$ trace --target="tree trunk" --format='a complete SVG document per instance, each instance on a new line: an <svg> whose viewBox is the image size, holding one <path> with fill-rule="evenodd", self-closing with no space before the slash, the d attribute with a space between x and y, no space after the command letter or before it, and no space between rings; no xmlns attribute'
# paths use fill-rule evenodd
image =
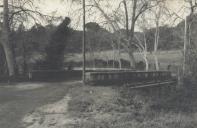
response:
<svg viewBox="0 0 197 128"><path fill-rule="evenodd" d="M116 50L117 49L113 48L113 68L115 68L115 63L116 59L115 55L116 57Z"/></svg>
<svg viewBox="0 0 197 128"><path fill-rule="evenodd" d="M148 71L149 69L149 63L147 57L145 56L144 58L146 67L145 70Z"/></svg>
<svg viewBox="0 0 197 128"><path fill-rule="evenodd" d="M147 42L146 39L147 41L146 37L146 33L145 32L143 33L144 39L144 58L146 66L146 69L144 70L148 71L149 69L149 63L147 57L147 52L148 54L147 50L148 52L147 48L148 50L147 46Z"/></svg>
<svg viewBox="0 0 197 128"><path fill-rule="evenodd" d="M123 0L124 7L125 11L126 25L126 29L127 39L129 39L129 21L128 10L126 0Z"/></svg>
<svg viewBox="0 0 197 128"><path fill-rule="evenodd" d="M122 68L121 55L121 53L120 48L118 51L118 57L119 69L123 69Z"/></svg>
<svg viewBox="0 0 197 128"><path fill-rule="evenodd" d="M121 43L120 45L121 41L120 43L120 37L118 40L118 57L119 69L122 69L121 56L121 46L120 48Z"/></svg>
<svg viewBox="0 0 197 128"><path fill-rule="evenodd" d="M26 46L24 41L24 39L22 43L23 47L23 74L24 76L27 72L27 62L26 59L27 61L26 53L27 55Z"/></svg>
<svg viewBox="0 0 197 128"><path fill-rule="evenodd" d="M87 67L90 66L90 67L95 68L96 67L95 60L96 58L95 58L95 53L94 53L93 46L91 46L91 39L89 39L87 38L86 42L87 42L87 48L88 48L88 55L87 55L87 58L89 58L89 61L91 62L90 65L86 65ZM88 59L87 60L88 60Z"/></svg>
<svg viewBox="0 0 197 128"><path fill-rule="evenodd" d="M135 65L136 67L135 63L136 65L134 55L132 50L130 51L129 52L130 63L130 67L134 69L135 69Z"/></svg>
<svg viewBox="0 0 197 128"><path fill-rule="evenodd" d="M186 16L185 21L185 28L184 39L184 43L183 56L184 56L183 59L183 75L185 75L186 69L186 60L187 52L188 38L188 34L189 36L188 32L189 34L188 29L188 16Z"/></svg>
<svg viewBox="0 0 197 128"><path fill-rule="evenodd" d="M7 67L5 54L4 50L1 44L0 45L0 77L4 77L7 76Z"/></svg>
<svg viewBox="0 0 197 128"><path fill-rule="evenodd" d="M154 50L154 57L155 63L155 67L158 72L159 69L159 64L157 54L158 45L159 41L159 23L160 22L156 21L156 28L155 37Z"/></svg>
<svg viewBox="0 0 197 128"><path fill-rule="evenodd" d="M96 65L95 58L96 60L95 55L95 54L93 50L91 49L90 57L91 56L92 56L93 64L93 69L96 69Z"/></svg>
<svg viewBox="0 0 197 128"><path fill-rule="evenodd" d="M83 0L83 6L82 4L83 10L83 37L82 46L83 60L83 66L82 70L83 68L82 73L82 78L84 85L86 82L86 34L85 30L86 18L86 8L85 7L86 3L85 2L87 1Z"/></svg>
<svg viewBox="0 0 197 128"><path fill-rule="evenodd" d="M2 45L4 49L5 53L6 59L8 70L9 77L13 77L15 75L14 64L14 59L13 54L11 48L9 35L10 31L9 24L9 15L8 0L4 0L4 5L3 20L3 31L2 35L3 33L2 40Z"/></svg>
<svg viewBox="0 0 197 128"><path fill-rule="evenodd" d="M157 54L156 56L157 53L155 51L154 56L155 64L155 68L158 72L159 68L159 64Z"/></svg>
<svg viewBox="0 0 197 128"><path fill-rule="evenodd" d="M136 20L136 16L137 4L137 0L135 0L133 1L132 14L131 24L130 37L130 41L133 41L134 39L134 33Z"/></svg>
<svg viewBox="0 0 197 128"><path fill-rule="evenodd" d="M137 2L137 0L134 0L133 3L132 12L133 10L132 15L131 24L130 37L129 41L130 45L129 51L130 61L130 66L135 69L136 65L134 64L136 64L135 59L133 53L132 44L134 41L134 34L135 26L136 18L135 20L136 16Z"/></svg>

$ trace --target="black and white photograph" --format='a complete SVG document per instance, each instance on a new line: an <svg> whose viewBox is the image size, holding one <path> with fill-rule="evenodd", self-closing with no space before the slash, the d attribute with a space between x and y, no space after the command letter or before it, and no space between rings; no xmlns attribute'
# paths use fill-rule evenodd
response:
<svg viewBox="0 0 197 128"><path fill-rule="evenodd" d="M0 0L0 128L197 128L197 0Z"/></svg>

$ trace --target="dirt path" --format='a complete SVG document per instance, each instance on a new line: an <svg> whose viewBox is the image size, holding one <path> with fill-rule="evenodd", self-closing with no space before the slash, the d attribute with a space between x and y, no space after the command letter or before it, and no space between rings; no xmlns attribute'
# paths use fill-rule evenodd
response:
<svg viewBox="0 0 197 128"><path fill-rule="evenodd" d="M38 108L47 104L53 103L62 99L67 93L69 89L78 84L77 82L70 82L66 83L33 83L35 84L22 83L18 85L4 86L0 86L0 127L3 128L23 128L24 124L20 121L24 118L24 116L30 113L32 113Z"/></svg>
<svg viewBox="0 0 197 128"><path fill-rule="evenodd" d="M38 108L32 113L30 113L23 118L24 126L27 128L64 128L75 127L80 124L80 123L85 121L89 121L89 118L94 119L100 119L104 117L109 118L110 118L114 115L105 112L110 111L108 110L101 110L106 108L106 105L110 106L110 103L112 108L114 106L112 105L114 98L118 96L117 95L116 91L110 87L101 87L81 86L77 86L77 88L74 88L70 89L68 94L62 99L61 100L54 103L42 106ZM110 109L110 107L109 108L106 109ZM86 116L88 117L83 117Z"/></svg>
<svg viewBox="0 0 197 128"><path fill-rule="evenodd" d="M54 103L43 106L38 108L32 113L30 113L23 118L23 122L24 122L23 126L26 128L59 128L65 125L68 121L69 120L65 120L69 117L67 117L68 103L70 99L70 97L69 96L65 96L64 98L59 101L58 101Z"/></svg>

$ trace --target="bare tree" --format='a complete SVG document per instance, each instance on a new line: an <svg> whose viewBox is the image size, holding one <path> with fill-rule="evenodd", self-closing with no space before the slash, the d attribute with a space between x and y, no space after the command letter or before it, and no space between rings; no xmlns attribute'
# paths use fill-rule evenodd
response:
<svg viewBox="0 0 197 128"><path fill-rule="evenodd" d="M4 0L2 5L0 7L3 7L3 29L2 46L3 46L6 58L8 71L10 77L14 76L16 72L16 64L14 50L13 46L13 42L11 42L10 31L15 29L19 27L21 24L22 23L26 22L27 23L32 20L36 23L41 23L41 21L50 21L57 19L59 19L59 17L56 17L42 14L37 8L34 4L34 0L17 0L10 2L8 0Z"/></svg>
<svg viewBox="0 0 197 128"><path fill-rule="evenodd" d="M154 49L154 53L155 65L156 70L159 70L159 64L157 54L159 42L159 38L160 28L160 22L162 13L161 10L162 12L161 7L162 6L158 6L156 9L155 14L154 12L155 18L155 23L156 27L155 34Z"/></svg>
<svg viewBox="0 0 197 128"><path fill-rule="evenodd" d="M152 16L152 18L149 18L147 19L153 21L155 28L154 44L154 50L153 50L155 65L155 69L158 70L160 69L159 64L158 55L157 57L159 44L160 34L160 27L164 25L166 21L166 19L168 19L171 15L168 9L165 4L165 0L161 1L160 0L160 4L159 2L158 5L151 9L149 12Z"/></svg>
<svg viewBox="0 0 197 128"><path fill-rule="evenodd" d="M147 31L150 25L149 26L148 19L144 16L147 14L143 14L142 16L141 14L140 20L138 22L138 26L142 31L142 37L138 37L136 34L135 38L137 39L137 43L136 45L138 48L138 50L141 54L144 60L146 66L145 70L147 71L149 70L149 66L148 53L147 37Z"/></svg>
<svg viewBox="0 0 197 128"><path fill-rule="evenodd" d="M135 59L133 55L133 54L135 47L135 35L134 37L135 30L135 26L138 19L140 15L144 13L147 10L152 8L153 7L157 6L157 4L161 1L159 0L155 2L148 0L133 0L132 2L124 0L120 2L120 4L123 3L124 7L124 11L125 19L127 35L124 43L121 42L121 44L130 57L130 62L132 67L135 67ZM120 6L115 12L112 17L108 14L106 13L104 7L103 9L100 3L103 0L93 0L93 2L90 2L92 3L88 5L89 7L98 9L102 15L106 20L111 27L113 31L117 31L120 30L121 26L120 19L118 19L117 12L121 10ZM131 14L128 13L128 9L132 10L131 11ZM130 3L131 7L129 8L128 7L128 3ZM129 15L131 15L130 19L129 16ZM130 29L129 28L130 25ZM121 35L123 35L122 33ZM129 23L130 21L130 24Z"/></svg>

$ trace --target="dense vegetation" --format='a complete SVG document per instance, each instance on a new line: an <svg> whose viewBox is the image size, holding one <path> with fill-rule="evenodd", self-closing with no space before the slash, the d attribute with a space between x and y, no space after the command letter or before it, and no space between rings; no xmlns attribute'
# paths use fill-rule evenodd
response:
<svg viewBox="0 0 197 128"><path fill-rule="evenodd" d="M18 49L22 41L21 40L21 36L24 36L23 40L25 43L27 47L31 47L33 51L44 51L44 50L49 42L51 35L58 27L53 25L42 26L38 24L35 24L31 29L27 30L21 30L20 28L17 30L12 32L13 44L15 44L15 49ZM159 49L164 50L178 49L183 47L183 42L182 38L180 34L181 33L181 29L184 29L182 25L178 25L177 27L173 28L166 26L160 27L160 42ZM111 49L111 43L109 39L116 36L115 33L111 33L105 29L103 28L99 28L101 29L94 33L90 32L87 33L88 38L91 38L91 44L96 47L102 50L106 50ZM70 52L76 53L80 53L81 51L82 31L77 30L73 30L71 35L70 35L68 40L65 42L67 46L65 50L66 53L72 53ZM149 50L151 50L153 46L155 29L153 28L149 30L147 30L147 40L149 45ZM65 37L61 37L59 38L63 38Z"/></svg>
<svg viewBox="0 0 197 128"><path fill-rule="evenodd" d="M27 68L26 65L31 68L31 65L36 63L41 60L46 60L47 58L53 62L57 61L49 58L57 58L56 52L64 51L61 56L63 57L63 54L68 55L68 54L81 53L82 45L82 31L78 30L73 30L72 28L67 28L64 26L65 29L62 28L63 33L57 34L57 29L61 27L63 23L59 24L61 25L55 26L51 24L45 26L39 25L41 24L36 24L29 29L27 31L22 24L18 29L11 32L11 40L13 45L14 55L16 58L17 66L19 70L23 70L23 67ZM109 50L114 50L114 47L117 48L117 40L117 32L112 33L98 25L98 24L94 22L86 23L87 37L87 45L86 50L89 52L97 52ZM184 21L174 27L164 26L160 27L159 50L174 50L183 49ZM155 34L155 28L151 28L153 29L146 30L146 39L149 53L153 51ZM139 32L134 33L139 36L137 37L143 38L143 33ZM56 46L64 49L60 50L52 47ZM195 42L196 39L194 35L194 38L192 38L192 42ZM194 23L194 27L196 27L196 23ZM191 33L195 34L195 30ZM62 45L58 45L60 41ZM65 32L69 29L69 32ZM124 29L120 31L125 31Z"/></svg>

